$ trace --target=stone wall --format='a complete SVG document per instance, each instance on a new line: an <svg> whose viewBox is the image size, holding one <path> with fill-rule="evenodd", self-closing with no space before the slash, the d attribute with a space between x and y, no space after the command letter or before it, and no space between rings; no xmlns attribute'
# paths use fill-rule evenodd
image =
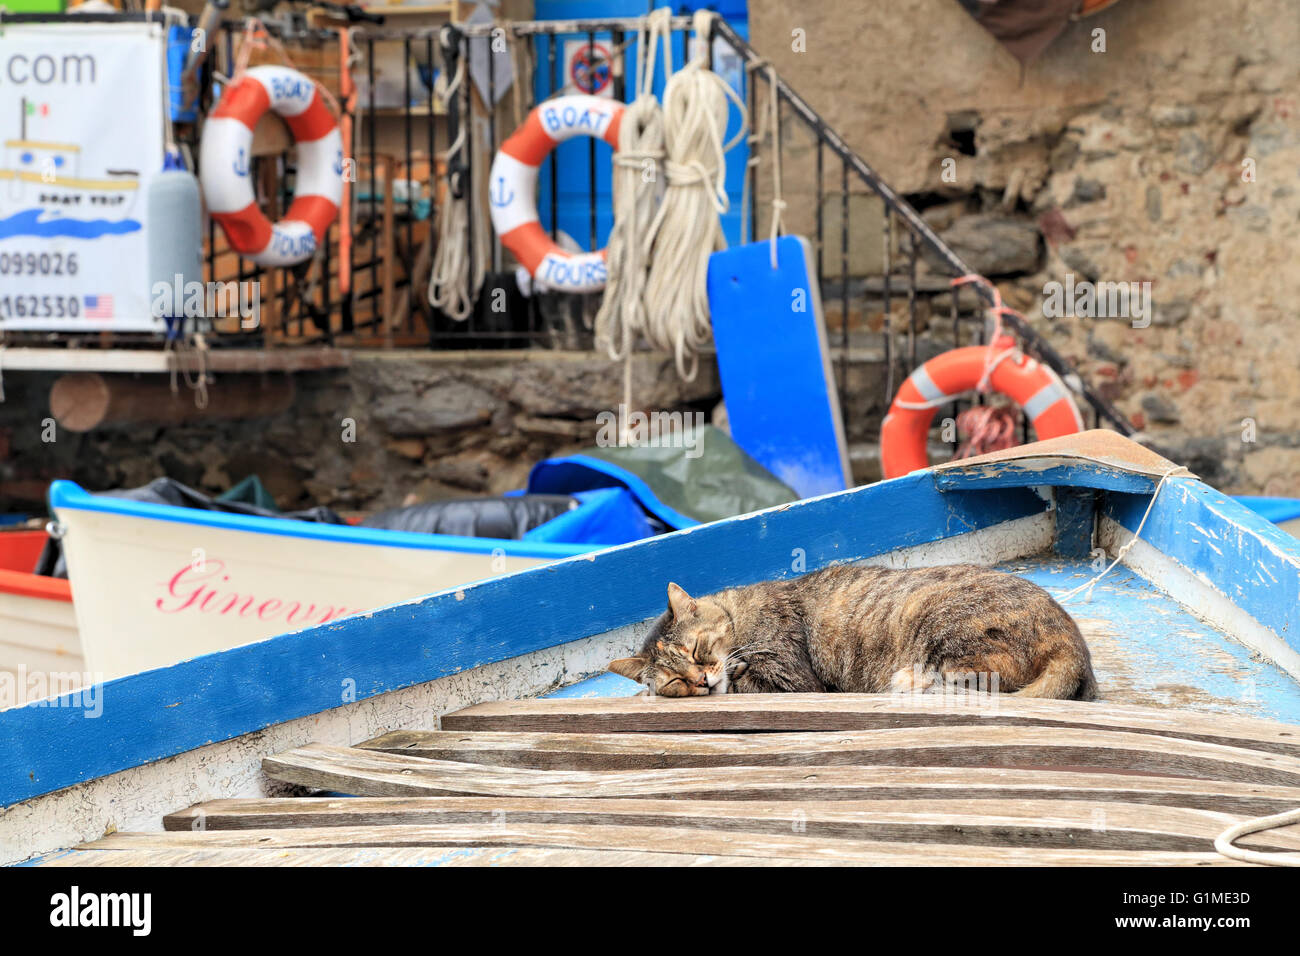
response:
<svg viewBox="0 0 1300 956"><path fill-rule="evenodd" d="M205 492L218 493L249 474L258 474L284 510L320 503L341 510L376 510L410 501L494 494L524 486L530 465L546 456L594 445L601 411L615 412L623 396L622 364L594 354L537 350L522 352L354 352L350 369L296 375L293 408L274 418L240 421L210 421L165 428L142 424L106 427L84 434L47 429L48 397L54 375L10 372L5 379L6 401L0 405L0 511L42 510L47 483L54 478L72 478L92 490L138 486L164 474ZM670 355L638 354L633 371L634 405L651 409L711 412L721 393L714 366L704 361L695 383L679 383Z"/></svg>
<svg viewBox="0 0 1300 956"><path fill-rule="evenodd" d="M751 43L895 188L909 195L960 253L1000 283L1004 295L1156 445L1226 491L1300 496L1300 349L1296 345L1300 271L1292 267L1300 224L1300 21L1293 0L1129 0L1072 26L1026 71L953 0L847 0L795 5L782 0L750 0ZM1044 316L1047 284L1071 275L1075 281L1150 283L1151 326L1137 329L1129 318ZM787 135L786 222L790 230L815 235L811 147L793 131ZM829 163L825 183L828 193L838 190L839 167ZM823 210L838 215L835 195ZM826 255L839 269L838 247ZM955 175L944 181L944 160Z"/></svg>

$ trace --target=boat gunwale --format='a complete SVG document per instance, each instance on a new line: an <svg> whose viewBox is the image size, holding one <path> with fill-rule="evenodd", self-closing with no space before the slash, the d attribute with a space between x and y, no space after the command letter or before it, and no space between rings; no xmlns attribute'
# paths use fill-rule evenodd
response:
<svg viewBox="0 0 1300 956"><path fill-rule="evenodd" d="M85 720L74 694L0 711L0 808L282 723L489 664L608 633L653 618L662 610L664 581L646 572L647 567L671 568L676 579L703 592L794 574L792 555L802 549L805 570L859 560L1028 518L1048 516L1051 503L1028 487L976 492L939 492L927 471L881 483L800 501L526 569L107 682L94 689L106 702L98 719ZM354 697L341 700L340 687L352 682ZM855 521L845 523L844 506L852 508Z"/></svg>
<svg viewBox="0 0 1300 956"><path fill-rule="evenodd" d="M72 706L37 703L0 712L0 807L262 729L483 666L607 634L650 619L662 611L663 577L647 568L667 570L688 588L702 593L873 557L1013 524L1019 519L1055 519L1053 502L1041 493L1042 473L1025 473L1020 485L940 490L934 471L927 470L872 485L800 501L520 571L109 682L99 689L117 699L107 713L88 724ZM1162 490L1153 510L1152 540L1173 547L1175 562L1197 558L1189 537L1167 527L1185 505L1210 509L1204 517L1273 561L1300 589L1300 551L1287 535L1240 504L1192 478L1169 479L1177 494ZM1151 495L1102 493L1093 497L1096 513L1135 528ZM340 700L340 681L353 683L355 696ZM1241 612L1258 619L1258 593ZM1218 587L1210 574L1198 571L1198 580Z"/></svg>

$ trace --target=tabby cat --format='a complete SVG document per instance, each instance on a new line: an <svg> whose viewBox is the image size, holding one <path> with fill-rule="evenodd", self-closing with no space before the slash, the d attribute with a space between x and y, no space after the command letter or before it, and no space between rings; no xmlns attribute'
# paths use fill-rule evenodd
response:
<svg viewBox="0 0 1300 956"><path fill-rule="evenodd" d="M982 686L1027 697L1094 700L1097 688L1087 647L1074 621L1042 588L1018 576L970 565L901 570L845 565L786 580L764 582L695 599L674 583L668 584L668 609L656 622L637 656L612 661L609 670L647 685L651 694L672 697L759 692L920 692L938 681L956 681L983 674Z"/></svg>

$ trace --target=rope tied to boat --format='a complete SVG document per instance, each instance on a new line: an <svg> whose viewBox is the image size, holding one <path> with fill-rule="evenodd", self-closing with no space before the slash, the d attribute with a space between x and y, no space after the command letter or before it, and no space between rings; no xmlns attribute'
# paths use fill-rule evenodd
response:
<svg viewBox="0 0 1300 956"><path fill-rule="evenodd" d="M1191 473L1185 466L1175 466L1162 473L1141 520L1129 540L1119 548L1113 561L1102 571L1088 581L1055 600L1062 604L1073 599L1081 593L1085 595L1084 602L1089 603L1094 586L1120 563L1138 541L1147 520L1162 489L1168 480L1179 472L1185 472L1188 477Z"/></svg>

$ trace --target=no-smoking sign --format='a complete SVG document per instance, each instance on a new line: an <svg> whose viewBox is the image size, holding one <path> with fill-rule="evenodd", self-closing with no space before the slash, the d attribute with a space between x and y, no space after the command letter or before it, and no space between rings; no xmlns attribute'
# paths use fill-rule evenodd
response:
<svg viewBox="0 0 1300 956"><path fill-rule="evenodd" d="M586 40L567 40L564 45L565 63L565 82L577 92L613 98L612 74L612 55L609 47L601 42L590 42Z"/></svg>

